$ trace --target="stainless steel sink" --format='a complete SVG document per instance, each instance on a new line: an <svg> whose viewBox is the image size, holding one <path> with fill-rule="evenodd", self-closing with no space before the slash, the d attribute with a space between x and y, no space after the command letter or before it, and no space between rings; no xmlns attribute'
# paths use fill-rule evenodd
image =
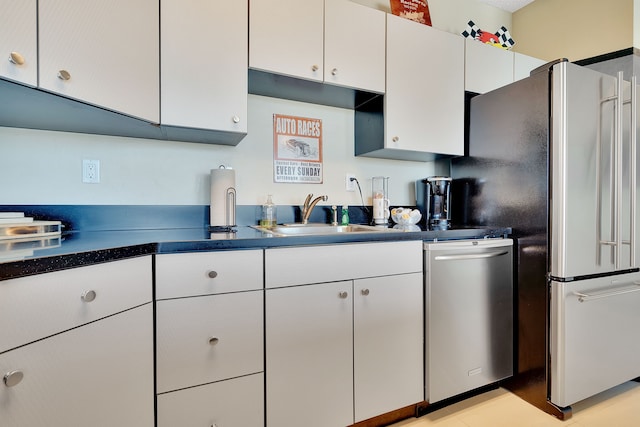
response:
<svg viewBox="0 0 640 427"><path fill-rule="evenodd" d="M341 225L336 226L327 224L316 223L312 224L290 224L280 225L270 228L258 226L251 226L254 228L265 233L269 233L275 236L293 236L316 235L328 235L346 233L367 233L390 232L396 232L401 231L383 227L378 227L366 225L354 224L345 226Z"/></svg>

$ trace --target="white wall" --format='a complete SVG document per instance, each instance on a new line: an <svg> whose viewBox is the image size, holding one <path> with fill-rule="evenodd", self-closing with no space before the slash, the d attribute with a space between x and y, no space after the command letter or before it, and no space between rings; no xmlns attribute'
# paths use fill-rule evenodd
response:
<svg viewBox="0 0 640 427"><path fill-rule="evenodd" d="M441 30L450 32L455 34L459 34L466 28L468 21L473 20L478 27L486 31L495 32L503 25L511 31L512 23L512 13L479 2L475 0L428 0L428 4L433 27ZM390 12L390 4L389 0L351 0L386 12Z"/></svg>
<svg viewBox="0 0 640 427"><path fill-rule="evenodd" d="M361 205L359 193L345 192L345 173L354 173L361 184L365 203L370 205L371 177L379 175L389 176L391 203L397 205L414 204L414 181L431 175L448 174L448 161L422 163L354 157L353 111L336 108L249 95L249 134L235 147L44 131L0 127L0 204L112 204L209 205L209 170L223 164L230 165L235 169L238 205L263 204L267 194L273 194L275 204L300 205L308 193L329 195L327 204ZM273 184L273 141L272 118L274 113L294 115L322 119L324 138L324 184ZM98 159L101 167L101 184L82 184L82 159ZM425 138L429 137L427 128Z"/></svg>

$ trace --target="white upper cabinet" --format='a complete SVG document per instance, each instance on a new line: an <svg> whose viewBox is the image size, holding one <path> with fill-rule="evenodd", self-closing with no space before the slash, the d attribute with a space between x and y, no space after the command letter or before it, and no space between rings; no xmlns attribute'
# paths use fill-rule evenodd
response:
<svg viewBox="0 0 640 427"><path fill-rule="evenodd" d="M514 80L514 53L491 45L486 44L470 39L465 39L465 90L477 93L484 93L513 82Z"/></svg>
<svg viewBox="0 0 640 427"><path fill-rule="evenodd" d="M380 151L370 153L374 156L410 160L431 160L434 155L462 155L464 151L464 52L463 39L459 36L389 14L387 18L387 70L384 112L384 145Z"/></svg>
<svg viewBox="0 0 640 427"><path fill-rule="evenodd" d="M323 18L324 0L251 0L249 14L249 67L256 69L310 80L323 81Z"/></svg>
<svg viewBox="0 0 640 427"><path fill-rule="evenodd" d="M246 133L247 129L248 5L248 1L204 0L161 0L161 124L166 125Z"/></svg>
<svg viewBox="0 0 640 427"><path fill-rule="evenodd" d="M39 2L39 54L40 88L135 117L159 123L159 2L152 0L137 0L133 2L125 0L49 0Z"/></svg>
<svg viewBox="0 0 640 427"><path fill-rule="evenodd" d="M547 61L515 52L514 53L514 81L516 81L529 76L531 71L538 67L544 65Z"/></svg>
<svg viewBox="0 0 640 427"><path fill-rule="evenodd" d="M37 86L37 4L35 0L3 0L0 4L0 77L15 81L32 86Z"/></svg>
<svg viewBox="0 0 640 427"><path fill-rule="evenodd" d="M307 0L303 2L296 0L251 0L249 11L249 67L256 70L345 87L383 93L385 88L385 12L344 0Z"/></svg>
<svg viewBox="0 0 640 427"><path fill-rule="evenodd" d="M324 81L327 83L381 93L385 92L385 33L386 21L384 12L349 1L341 0L325 0L324 66Z"/></svg>

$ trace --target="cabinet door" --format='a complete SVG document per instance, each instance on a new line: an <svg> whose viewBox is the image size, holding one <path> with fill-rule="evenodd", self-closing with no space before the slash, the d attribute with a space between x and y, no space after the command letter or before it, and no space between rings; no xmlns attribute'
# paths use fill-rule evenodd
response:
<svg viewBox="0 0 640 427"><path fill-rule="evenodd" d="M156 305L157 355L157 391L160 393L263 371L263 291L248 292L160 301Z"/></svg>
<svg viewBox="0 0 640 427"><path fill-rule="evenodd" d="M0 386L1 423L3 427L47 426L56 427L79 426L106 427L121 426L154 427L153 318L152 303L142 306L0 355L0 376L19 369L23 374L22 381L10 387Z"/></svg>
<svg viewBox="0 0 640 427"><path fill-rule="evenodd" d="M244 251L229 251L171 254L164 254L156 255L156 300L164 299L255 290L263 289L263 250L246 250Z"/></svg>
<svg viewBox="0 0 640 427"><path fill-rule="evenodd" d="M529 76L531 71L536 68L545 64L547 61L522 54L520 53L514 52L514 81L516 81Z"/></svg>
<svg viewBox="0 0 640 427"><path fill-rule="evenodd" d="M465 39L465 90L478 93L485 93L513 82L514 78L513 63L514 65L514 53L500 48L469 39Z"/></svg>
<svg viewBox="0 0 640 427"><path fill-rule="evenodd" d="M146 256L42 274L18 278L2 282L0 292L0 352L8 350L146 303L151 302L152 298L151 256Z"/></svg>
<svg viewBox="0 0 640 427"><path fill-rule="evenodd" d="M59 94L157 123L159 119L159 3L153 0L138 0L133 2L126 0L48 0L39 2L39 53L40 87Z"/></svg>
<svg viewBox="0 0 640 427"><path fill-rule="evenodd" d="M353 423L353 385L352 282L346 281L268 290L265 294L266 385L267 425L281 427L328 427L349 425Z"/></svg>
<svg viewBox="0 0 640 427"><path fill-rule="evenodd" d="M250 0L249 17L249 67L256 69L310 80L323 81L323 18L324 0Z"/></svg>
<svg viewBox="0 0 640 427"><path fill-rule="evenodd" d="M354 374L355 422L360 421L422 401L424 398L423 287L422 273L411 274L358 280L354 281Z"/></svg>
<svg viewBox="0 0 640 427"><path fill-rule="evenodd" d="M339 0L325 0L324 68L324 79L326 83L384 93L385 89L385 33L386 21L384 12L349 1Z"/></svg>
<svg viewBox="0 0 640 427"><path fill-rule="evenodd" d="M32 86L37 86L37 2L33 0L1 0L0 5L0 77L15 81Z"/></svg>
<svg viewBox="0 0 640 427"><path fill-rule="evenodd" d="M247 132L247 107L248 1L204 0L161 0L161 123L166 125L239 132Z"/></svg>
<svg viewBox="0 0 640 427"><path fill-rule="evenodd" d="M384 111L385 117L385 148L452 155L464 155L464 39L459 36L435 29L391 14L387 14L387 80Z"/></svg>
<svg viewBox="0 0 640 427"><path fill-rule="evenodd" d="M157 399L158 403L158 427L205 427L209 426L232 427L264 427L264 379L262 373L218 382L159 395Z"/></svg>

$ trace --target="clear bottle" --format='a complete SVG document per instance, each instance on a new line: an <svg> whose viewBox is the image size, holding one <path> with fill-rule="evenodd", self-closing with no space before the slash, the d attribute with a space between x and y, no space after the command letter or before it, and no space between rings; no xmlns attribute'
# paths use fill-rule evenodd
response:
<svg viewBox="0 0 640 427"><path fill-rule="evenodd" d="M275 226L277 223L277 209L276 205L272 202L272 195L268 195L267 200L262 206L262 211L260 223L261 226L270 228Z"/></svg>

